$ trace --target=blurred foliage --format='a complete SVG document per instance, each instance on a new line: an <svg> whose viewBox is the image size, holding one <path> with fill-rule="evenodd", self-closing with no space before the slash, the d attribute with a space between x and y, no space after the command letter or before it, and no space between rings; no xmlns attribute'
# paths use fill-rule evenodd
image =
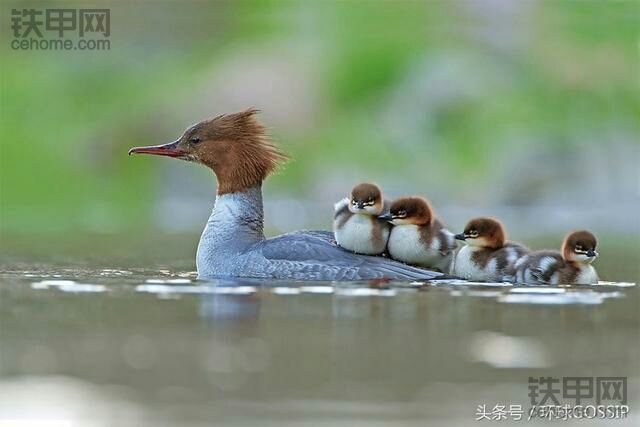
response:
<svg viewBox="0 0 640 427"><path fill-rule="evenodd" d="M185 106L198 81L231 58L233 51L247 46L258 52L294 44L313 51L313 67L319 77L315 91L320 94L312 131L273 130L297 161L273 181L282 191L303 192L319 167L348 168L365 154L369 167L383 170L392 155L397 165L419 166L416 159L429 155L429 145L409 146L389 144L393 137L376 122L386 109L390 94L418 64L447 53L459 54L482 67L464 72L492 74L496 83L479 97L465 98L433 111L431 134L438 140L445 167L456 167L464 183L497 167L486 159L507 144L509 133L518 132L547 135L542 141L559 146L573 140L567 133L579 128L586 132L602 123L623 122L639 131L640 104L638 100L638 46L639 10L637 1L566 1L522 2L520 7L491 19L496 2L376 1L271 1L211 2L112 3L112 46L109 52L1 51L0 232L62 231L88 227L95 222L118 229L138 227L146 222L157 196L155 179L162 162L127 162L126 151L129 146L161 142L168 134L153 120L162 121L173 103ZM497 23L519 26L520 19L528 22L523 40L510 47L509 31L491 26ZM1 22L7 22L10 7L28 7L29 2L4 2ZM3 43L11 38L9 25L3 26ZM68 2L75 7L83 7L83 2Z"/></svg>

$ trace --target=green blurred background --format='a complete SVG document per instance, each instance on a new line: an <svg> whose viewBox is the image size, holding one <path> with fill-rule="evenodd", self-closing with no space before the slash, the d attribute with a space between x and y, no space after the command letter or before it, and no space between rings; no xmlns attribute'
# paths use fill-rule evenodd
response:
<svg viewBox="0 0 640 427"><path fill-rule="evenodd" d="M333 202L346 195L354 184L365 179L379 182L389 197L415 193L426 195L449 226L458 231L471 216L491 215L503 218L512 237L536 247L558 247L564 234L572 228L590 228L600 237L602 258L608 278L633 281L640 277L640 177L637 164L640 159L639 44L640 13L638 1L316 1L10 2L2 2L0 193L0 239L3 258L23 262L53 258L67 262L137 265L150 262L192 270L197 237L210 211L216 183L207 169L171 159L127 156L128 147L173 141L189 125L207 117L252 106L259 107L274 139L295 159L265 185L267 228L270 234L306 227L330 228ZM28 7L111 8L111 48L107 51L18 51L10 49L10 10Z"/></svg>

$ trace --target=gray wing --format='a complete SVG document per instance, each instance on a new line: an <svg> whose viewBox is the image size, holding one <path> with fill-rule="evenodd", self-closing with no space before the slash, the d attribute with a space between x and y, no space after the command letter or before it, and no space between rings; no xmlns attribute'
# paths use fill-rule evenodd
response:
<svg viewBox="0 0 640 427"><path fill-rule="evenodd" d="M530 252L530 249L524 245L516 242L508 241L505 243L505 247L513 248L518 256L518 257L522 257Z"/></svg>
<svg viewBox="0 0 640 427"><path fill-rule="evenodd" d="M534 279L537 282L541 284L549 284L550 282L550 278L545 273L542 269L535 267L537 268L530 268L529 270L530 274Z"/></svg>
<svg viewBox="0 0 640 427"><path fill-rule="evenodd" d="M266 240L260 243L259 249L264 257L270 262L266 263L274 267L272 273L276 278L291 279L334 280L361 280L386 278L391 279L412 279L429 280L443 275L435 272L414 267L381 257L355 254L344 250L335 243L333 233L326 231L298 231Z"/></svg>
<svg viewBox="0 0 640 427"><path fill-rule="evenodd" d="M349 208L349 200L348 198L344 198L334 204L334 220L339 218L341 216L350 213Z"/></svg>
<svg viewBox="0 0 640 427"><path fill-rule="evenodd" d="M529 262L529 270L532 277L541 284L550 284L551 278L556 271L560 268L564 262L560 254L554 251L538 251L533 254ZM554 260L547 265L545 270L540 265L540 263L543 258L549 258Z"/></svg>
<svg viewBox="0 0 640 427"><path fill-rule="evenodd" d="M435 218L432 225L437 232L436 237L440 242L440 252L445 256L453 253L457 248L457 244L454 235L451 231L447 229L443 222L437 218Z"/></svg>

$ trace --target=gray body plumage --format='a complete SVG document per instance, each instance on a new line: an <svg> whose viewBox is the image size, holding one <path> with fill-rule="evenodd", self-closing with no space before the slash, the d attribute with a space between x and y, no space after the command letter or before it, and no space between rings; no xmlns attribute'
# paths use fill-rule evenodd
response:
<svg viewBox="0 0 640 427"><path fill-rule="evenodd" d="M253 278L304 280L359 280L387 278L392 279L419 279L426 280L442 276L438 273L413 267L381 257L360 255L350 253L342 249L335 243L332 232L324 231L299 231L267 239L263 235L263 208L261 188L257 186L242 192L226 194L217 197L213 211L202 234L198 248L196 261L199 278L241 277Z"/></svg>

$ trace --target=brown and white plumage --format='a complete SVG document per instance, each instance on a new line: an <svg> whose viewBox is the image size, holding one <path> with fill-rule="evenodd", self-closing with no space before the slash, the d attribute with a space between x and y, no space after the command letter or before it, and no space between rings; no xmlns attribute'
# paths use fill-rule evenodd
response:
<svg viewBox="0 0 640 427"><path fill-rule="evenodd" d="M386 249L390 228L389 223L377 217L384 212L384 202L382 192L377 185L370 183L362 183L357 185L352 189L350 197L340 201L334 206L335 210L333 227L336 241L342 248L356 253L370 255L378 255L383 253Z"/></svg>
<svg viewBox="0 0 640 427"><path fill-rule="evenodd" d="M554 285L563 284L597 284L599 279L596 270L591 264L598 255L596 251L597 239L591 232L584 230L568 233L563 242L561 252L546 250L534 252L518 261L514 278L517 283Z"/></svg>
<svg viewBox="0 0 640 427"><path fill-rule="evenodd" d="M389 214L382 216L383 219L387 219L393 225L387 246L390 256L394 259L413 265L437 269L443 272L449 272L451 263L456 246L453 233L446 229L443 223L434 217L432 209L428 201L421 197L401 197L390 204Z"/></svg>
<svg viewBox="0 0 640 427"><path fill-rule="evenodd" d="M452 271L454 275L468 280L485 281L499 281L508 280L513 274L516 262L530 250L520 244L507 241L504 227L500 221L492 218L481 217L470 220L466 225L463 232L456 235L456 239L464 241L465 245L456 254Z"/></svg>

